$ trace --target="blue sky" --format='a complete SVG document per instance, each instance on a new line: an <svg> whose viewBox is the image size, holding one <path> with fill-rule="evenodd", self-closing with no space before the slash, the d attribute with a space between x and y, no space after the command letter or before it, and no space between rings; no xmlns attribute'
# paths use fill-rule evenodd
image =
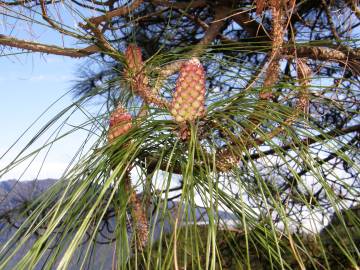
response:
<svg viewBox="0 0 360 270"><path fill-rule="evenodd" d="M26 134L4 157L3 155L23 133L35 119L45 111L49 105L70 90L79 68L86 60L38 53L25 53L21 50L0 47L0 81L1 85L0 96L0 125L1 129L0 136L0 180L9 179L18 179L31 180L35 178L59 178L87 134L85 131L69 136L52 147L50 154L46 155L46 163L43 167L39 176L37 168L41 166L42 162L41 158L37 158L23 176L22 173L27 164L21 165L5 175L2 170L19 152L44 124L64 108L72 103L73 97L70 93L54 105ZM75 39L64 36L45 24L37 24L35 20L42 21L41 14L20 8L20 10L14 7L15 14L7 10L9 14L18 18L5 17L0 20L0 29L2 34L22 39L70 48L84 48L86 44L78 44ZM73 31L79 31L78 23L84 21L79 15L69 11L68 7L63 3L49 7L48 13L55 19L72 28ZM75 126L84 121L84 116L79 111L71 119L66 128ZM33 148L40 147L47 138L41 138ZM96 15L91 13L83 16L91 16ZM30 23L28 17L34 18Z"/></svg>
<svg viewBox="0 0 360 270"><path fill-rule="evenodd" d="M26 129L49 105L67 92L71 88L72 82L75 78L76 71L83 60L74 59L58 56L37 54L26 54L15 57L13 56L7 57L3 55L0 59L0 82L2 86L0 93L1 106L0 107L0 125L1 129L0 136L0 157ZM52 150L52 154L47 159L48 165L41 174L39 178L55 177L59 177L67 162L72 156L73 145L67 143L59 148ZM62 108L70 104L72 100L72 95L67 95L50 110L46 114L7 155L0 160L0 169L11 160L31 137L48 119L56 114ZM1 179L18 178L22 169L18 168L0 178ZM35 177L33 172L29 171L21 179L27 179ZM73 137L74 142L77 139Z"/></svg>

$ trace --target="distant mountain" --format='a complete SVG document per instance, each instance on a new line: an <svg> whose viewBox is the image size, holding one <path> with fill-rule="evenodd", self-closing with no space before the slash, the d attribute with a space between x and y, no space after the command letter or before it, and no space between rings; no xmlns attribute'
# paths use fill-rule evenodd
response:
<svg viewBox="0 0 360 270"><path fill-rule="evenodd" d="M45 191L57 181L56 179L46 179L42 180L22 181L13 180L0 181L0 214L15 208L19 206L25 202L30 202L34 200L37 196Z"/></svg>

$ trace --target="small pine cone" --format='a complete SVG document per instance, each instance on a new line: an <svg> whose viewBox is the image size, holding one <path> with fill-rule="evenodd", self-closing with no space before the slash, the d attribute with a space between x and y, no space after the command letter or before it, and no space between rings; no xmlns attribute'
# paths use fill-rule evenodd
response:
<svg viewBox="0 0 360 270"><path fill-rule="evenodd" d="M176 122L181 123L188 121L193 121L197 118L205 116L205 72L202 65L197 58L192 58L181 67L179 77L177 81L173 99L170 107L170 111L174 118Z"/></svg>
<svg viewBox="0 0 360 270"><path fill-rule="evenodd" d="M223 149L218 152L217 157L216 166L218 171L223 172L227 172L239 165L240 159L240 158L234 154L231 150L227 149Z"/></svg>
<svg viewBox="0 0 360 270"><path fill-rule="evenodd" d="M309 66L307 65L306 61L307 60L303 58L299 58L296 60L298 77L299 79L301 84L307 86L309 85L311 79L312 73L312 72Z"/></svg>
<svg viewBox="0 0 360 270"><path fill-rule="evenodd" d="M127 66L124 73L125 77L128 80L133 92L143 98L146 103L152 103L158 106L163 107L167 107L166 101L160 98L157 94L153 93L149 85L149 79L144 71L144 67L142 57L141 49L134 44L130 44L127 48L125 52L125 58Z"/></svg>
<svg viewBox="0 0 360 270"><path fill-rule="evenodd" d="M130 114L121 106L119 106L116 110L111 113L110 120L110 124L109 128L108 137L109 142L113 141L116 138L126 133L131 129L132 125L132 118Z"/></svg>
<svg viewBox="0 0 360 270"><path fill-rule="evenodd" d="M125 59L126 63L125 74L124 72L125 77L128 81L133 89L137 94L141 94L141 93L146 86L148 82L146 81L148 80L146 76L143 71L143 65L142 54L141 49L134 44L130 44L127 48L125 52Z"/></svg>
<svg viewBox="0 0 360 270"><path fill-rule="evenodd" d="M125 75L128 79L132 79L140 73L143 67L143 63L141 49L134 44L130 44L127 48L125 52L125 59L127 66L125 73Z"/></svg>
<svg viewBox="0 0 360 270"><path fill-rule="evenodd" d="M132 217L132 221L133 231L136 237L137 247L139 250L143 250L148 240L149 232L149 226L145 208L142 205L140 196L137 195L131 184L130 172L124 180L125 182L125 190L129 196L129 202L130 212Z"/></svg>
<svg viewBox="0 0 360 270"><path fill-rule="evenodd" d="M309 88L308 90L311 81L312 73L311 69L310 68L307 64L305 59L297 59L297 71L299 80L301 87L299 95L298 106L302 111L307 112L309 107Z"/></svg>
<svg viewBox="0 0 360 270"><path fill-rule="evenodd" d="M134 220L134 231L136 234L137 241L138 247L141 251L144 248L148 240L149 236L149 228L148 221L147 219L145 210L142 205L140 200L136 195L134 191L130 196L130 201L132 208L132 216Z"/></svg>

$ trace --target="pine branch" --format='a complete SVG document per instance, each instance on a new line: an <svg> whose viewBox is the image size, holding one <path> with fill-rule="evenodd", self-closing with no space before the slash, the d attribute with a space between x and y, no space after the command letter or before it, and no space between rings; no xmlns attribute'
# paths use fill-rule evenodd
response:
<svg viewBox="0 0 360 270"><path fill-rule="evenodd" d="M17 48L31 51L57 55L70 56L68 57L78 58L85 57L91 55L95 53L100 52L100 50L96 45L92 45L82 49L68 48L63 48L58 46L52 45L48 45L30 41L18 39L8 36L0 34L0 45L2 45Z"/></svg>

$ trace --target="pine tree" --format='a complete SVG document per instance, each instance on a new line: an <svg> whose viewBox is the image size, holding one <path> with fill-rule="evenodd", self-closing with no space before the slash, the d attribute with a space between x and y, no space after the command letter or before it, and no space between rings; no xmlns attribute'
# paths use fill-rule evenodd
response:
<svg viewBox="0 0 360 270"><path fill-rule="evenodd" d="M35 201L2 215L2 219L17 228L15 235L0 248L0 269L30 269L34 267L66 269L73 265L83 268L91 268L94 252L100 243L112 246L111 265L113 269L194 269L269 269L359 269L359 217L354 209L359 203L359 91L360 55L358 37L360 14L357 0L286 1L266 0L171 1L161 0L48 2L40 1L1 2L3 18L15 18L21 23L32 23L34 32L50 27L60 38L65 35L66 46L25 40L5 33L0 35L3 56L15 49L87 59L83 72L74 88L76 100L44 126L14 162L0 169L0 176L41 152L43 148L23 156L29 146L47 134L51 127L62 126L73 109L86 111L88 104L100 104L98 113L71 131L89 130L89 135L79 152L88 148L87 154L75 157L76 162L51 189ZM27 245L32 237L36 237L27 253L17 260L18 250ZM330 220L338 220L335 231L326 226ZM101 69L92 69L91 63L101 63ZM10 19L19 32L24 28Z"/></svg>

